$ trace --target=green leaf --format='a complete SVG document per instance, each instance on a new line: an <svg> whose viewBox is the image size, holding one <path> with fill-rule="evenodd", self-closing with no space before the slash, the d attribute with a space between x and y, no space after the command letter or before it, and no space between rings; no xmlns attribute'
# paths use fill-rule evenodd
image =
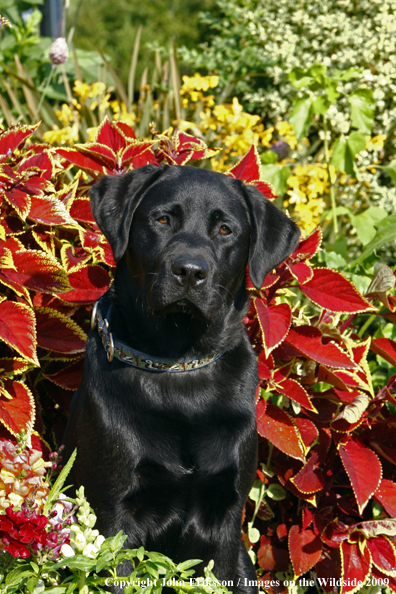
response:
<svg viewBox="0 0 396 594"><path fill-rule="evenodd" d="M309 72L304 70L300 67L294 67L288 75L288 77L291 83L295 88L299 89L310 85L313 81L312 77L307 73Z"/></svg>
<svg viewBox="0 0 396 594"><path fill-rule="evenodd" d="M250 542L255 543L259 541L260 537L260 533L258 529L254 527L249 524L248 529L248 537L250 541Z"/></svg>
<svg viewBox="0 0 396 594"><path fill-rule="evenodd" d="M53 486L48 495L47 500L43 509L43 514L47 515L52 503L57 500L66 480L67 477L70 472L74 462L77 455L77 449L75 449L70 457L68 461L57 478Z"/></svg>
<svg viewBox="0 0 396 594"><path fill-rule="evenodd" d="M86 571L91 571L95 567L96 563L96 559L91 559L82 555L76 555L64 559L53 565L51 569L58 569L63 567L67 567L71 569L76 569Z"/></svg>
<svg viewBox="0 0 396 594"><path fill-rule="evenodd" d="M281 485L276 483L271 483L273 484L270 484L266 492L269 497L276 501L278 501L282 500L286 498L286 493L284 489Z"/></svg>
<svg viewBox="0 0 396 594"><path fill-rule="evenodd" d="M364 135L358 132L352 132L348 137L342 136L336 140L332 146L332 154L330 163L339 171L344 171L348 174L356 177L355 164L355 156L366 147L366 140Z"/></svg>
<svg viewBox="0 0 396 594"><path fill-rule="evenodd" d="M97 557L96 562L96 572L100 572L105 566L110 565L111 562L113 558L113 554L109 551L105 551Z"/></svg>
<svg viewBox="0 0 396 594"><path fill-rule="evenodd" d="M294 103L293 109L290 116L289 121L293 126L295 134L298 140L299 140L306 136L308 129L312 123L312 119L313 109L312 100L310 96L304 93L304 96L295 100Z"/></svg>
<svg viewBox="0 0 396 594"><path fill-rule="evenodd" d="M66 593L67 587L65 586L58 586L56 587L45 589L45 594L62 594Z"/></svg>
<svg viewBox="0 0 396 594"><path fill-rule="evenodd" d="M347 143L345 135L341 135L340 138L336 139L331 148L332 152L330 163L339 171L345 171L347 166L346 161L346 157Z"/></svg>
<svg viewBox="0 0 396 594"><path fill-rule="evenodd" d="M396 238L396 215L391 215L375 225L377 232L373 239L365 248L360 256L348 264L350 266L360 264L373 253L373 250L377 249L388 243Z"/></svg>
<svg viewBox="0 0 396 594"><path fill-rule="evenodd" d="M350 150L351 156L354 159L357 154L366 148L366 139L365 135L359 132L353 131L347 138L347 142L349 150Z"/></svg>
<svg viewBox="0 0 396 594"><path fill-rule="evenodd" d="M263 164L272 164L277 162L278 160L278 155L274 152L276 151L268 150L260 156L262 165Z"/></svg>
<svg viewBox="0 0 396 594"><path fill-rule="evenodd" d="M336 269L342 268L346 265L346 261L341 254L339 254L333 251L327 252L326 250L325 254L327 267L329 268Z"/></svg>
<svg viewBox="0 0 396 594"><path fill-rule="evenodd" d="M270 164L261 166L262 179L270 183L275 189L275 193L279 196L283 196L287 189L287 179L291 176L291 171L289 167L284 167L274 164Z"/></svg>
<svg viewBox="0 0 396 594"><path fill-rule="evenodd" d="M122 530L118 532L116 536L106 539L105 543L108 544L113 552L118 552L121 548L127 538L127 535L123 534Z"/></svg>
<svg viewBox="0 0 396 594"><path fill-rule="evenodd" d="M184 571L202 562L202 560L196 559L191 559L177 565L177 571Z"/></svg>
<svg viewBox="0 0 396 594"><path fill-rule="evenodd" d="M315 114L320 115L324 115L326 114L329 107L329 102L328 98L322 95L319 95L315 100L312 105L313 111Z"/></svg>
<svg viewBox="0 0 396 594"><path fill-rule="evenodd" d="M376 234L375 225L388 216L387 212L382 209L383 208L371 206L365 211L357 215L350 214L351 223L355 228L359 239L363 245L366 245L373 240Z"/></svg>
<svg viewBox="0 0 396 594"><path fill-rule="evenodd" d="M11 571L6 575L5 584L9 587L19 583L26 578L34 575L29 565L24 564L24 565L16 568Z"/></svg>
<svg viewBox="0 0 396 594"><path fill-rule="evenodd" d="M389 164L384 166L380 166L376 165L377 168L381 169L386 171L391 178L395 186L396 184L396 160L392 160Z"/></svg>
<svg viewBox="0 0 396 594"><path fill-rule="evenodd" d="M323 83L325 78L326 70L327 72L327 67L322 64L318 63L315 63L308 69L307 74L312 77L315 81L319 83Z"/></svg>
<svg viewBox="0 0 396 594"><path fill-rule="evenodd" d="M254 484L249 493L249 498L253 500L256 504L257 503L261 500L262 496L262 482L259 480L255 480Z"/></svg>
<svg viewBox="0 0 396 594"><path fill-rule="evenodd" d="M352 126L363 132L363 133L370 134L374 120L375 112L375 103L372 89L357 89L352 93L350 94L348 100L350 105Z"/></svg>

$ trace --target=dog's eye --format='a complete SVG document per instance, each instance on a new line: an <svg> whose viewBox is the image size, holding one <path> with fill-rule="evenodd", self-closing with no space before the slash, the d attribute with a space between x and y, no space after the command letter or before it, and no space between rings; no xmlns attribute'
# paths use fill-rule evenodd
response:
<svg viewBox="0 0 396 594"><path fill-rule="evenodd" d="M165 215L160 217L156 220L160 223L164 225L167 224L169 224L170 220L168 216Z"/></svg>
<svg viewBox="0 0 396 594"><path fill-rule="evenodd" d="M231 229L226 225L222 225L219 230L219 233L223 235L227 235L231 234Z"/></svg>

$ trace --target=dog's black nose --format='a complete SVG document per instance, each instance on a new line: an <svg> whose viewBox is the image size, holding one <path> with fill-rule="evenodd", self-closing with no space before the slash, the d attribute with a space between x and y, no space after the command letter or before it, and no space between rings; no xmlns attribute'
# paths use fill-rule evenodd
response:
<svg viewBox="0 0 396 594"><path fill-rule="evenodd" d="M171 267L173 275L177 280L179 282L186 287L194 287L205 282L208 275L209 269L208 264L203 259L197 258L191 258L187 256L180 256L173 262Z"/></svg>

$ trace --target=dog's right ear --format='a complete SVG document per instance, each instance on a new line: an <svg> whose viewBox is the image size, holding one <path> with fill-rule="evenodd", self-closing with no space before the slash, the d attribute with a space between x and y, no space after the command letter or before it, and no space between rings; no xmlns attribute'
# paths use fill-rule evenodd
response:
<svg viewBox="0 0 396 594"><path fill-rule="evenodd" d="M96 222L108 241L112 249L115 262L120 260L127 248L130 228L134 214L146 190L163 172L165 168L152 165L148 165L127 173L114 176L104 176L90 189L91 208Z"/></svg>

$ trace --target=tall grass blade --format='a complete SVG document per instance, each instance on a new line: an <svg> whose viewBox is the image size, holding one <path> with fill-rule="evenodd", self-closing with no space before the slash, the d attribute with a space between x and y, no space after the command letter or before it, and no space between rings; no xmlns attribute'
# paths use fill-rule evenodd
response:
<svg viewBox="0 0 396 594"><path fill-rule="evenodd" d="M180 90L180 79L178 70L178 66L176 56L176 49L174 44L170 55L171 75L172 84L173 90L173 95L175 110L176 119L179 120L181 119L181 113Z"/></svg>
<svg viewBox="0 0 396 594"><path fill-rule="evenodd" d="M7 80L3 79L3 81L2 81L10 99L15 109L19 115L19 117L23 122L27 124L28 122L26 117L23 111L23 109L16 94L9 84Z"/></svg>
<svg viewBox="0 0 396 594"><path fill-rule="evenodd" d="M140 47L140 42L143 25L140 25L137 30L136 36L135 38L131 62L128 79L128 97L127 108L128 112L131 112L134 98L134 84L139 51Z"/></svg>
<svg viewBox="0 0 396 594"><path fill-rule="evenodd" d="M113 80L116 87L117 92L120 98L126 106L128 103L128 98L123 85L117 74L108 62L108 61L100 49L96 45L95 48L96 50L102 58L107 67L108 70Z"/></svg>

